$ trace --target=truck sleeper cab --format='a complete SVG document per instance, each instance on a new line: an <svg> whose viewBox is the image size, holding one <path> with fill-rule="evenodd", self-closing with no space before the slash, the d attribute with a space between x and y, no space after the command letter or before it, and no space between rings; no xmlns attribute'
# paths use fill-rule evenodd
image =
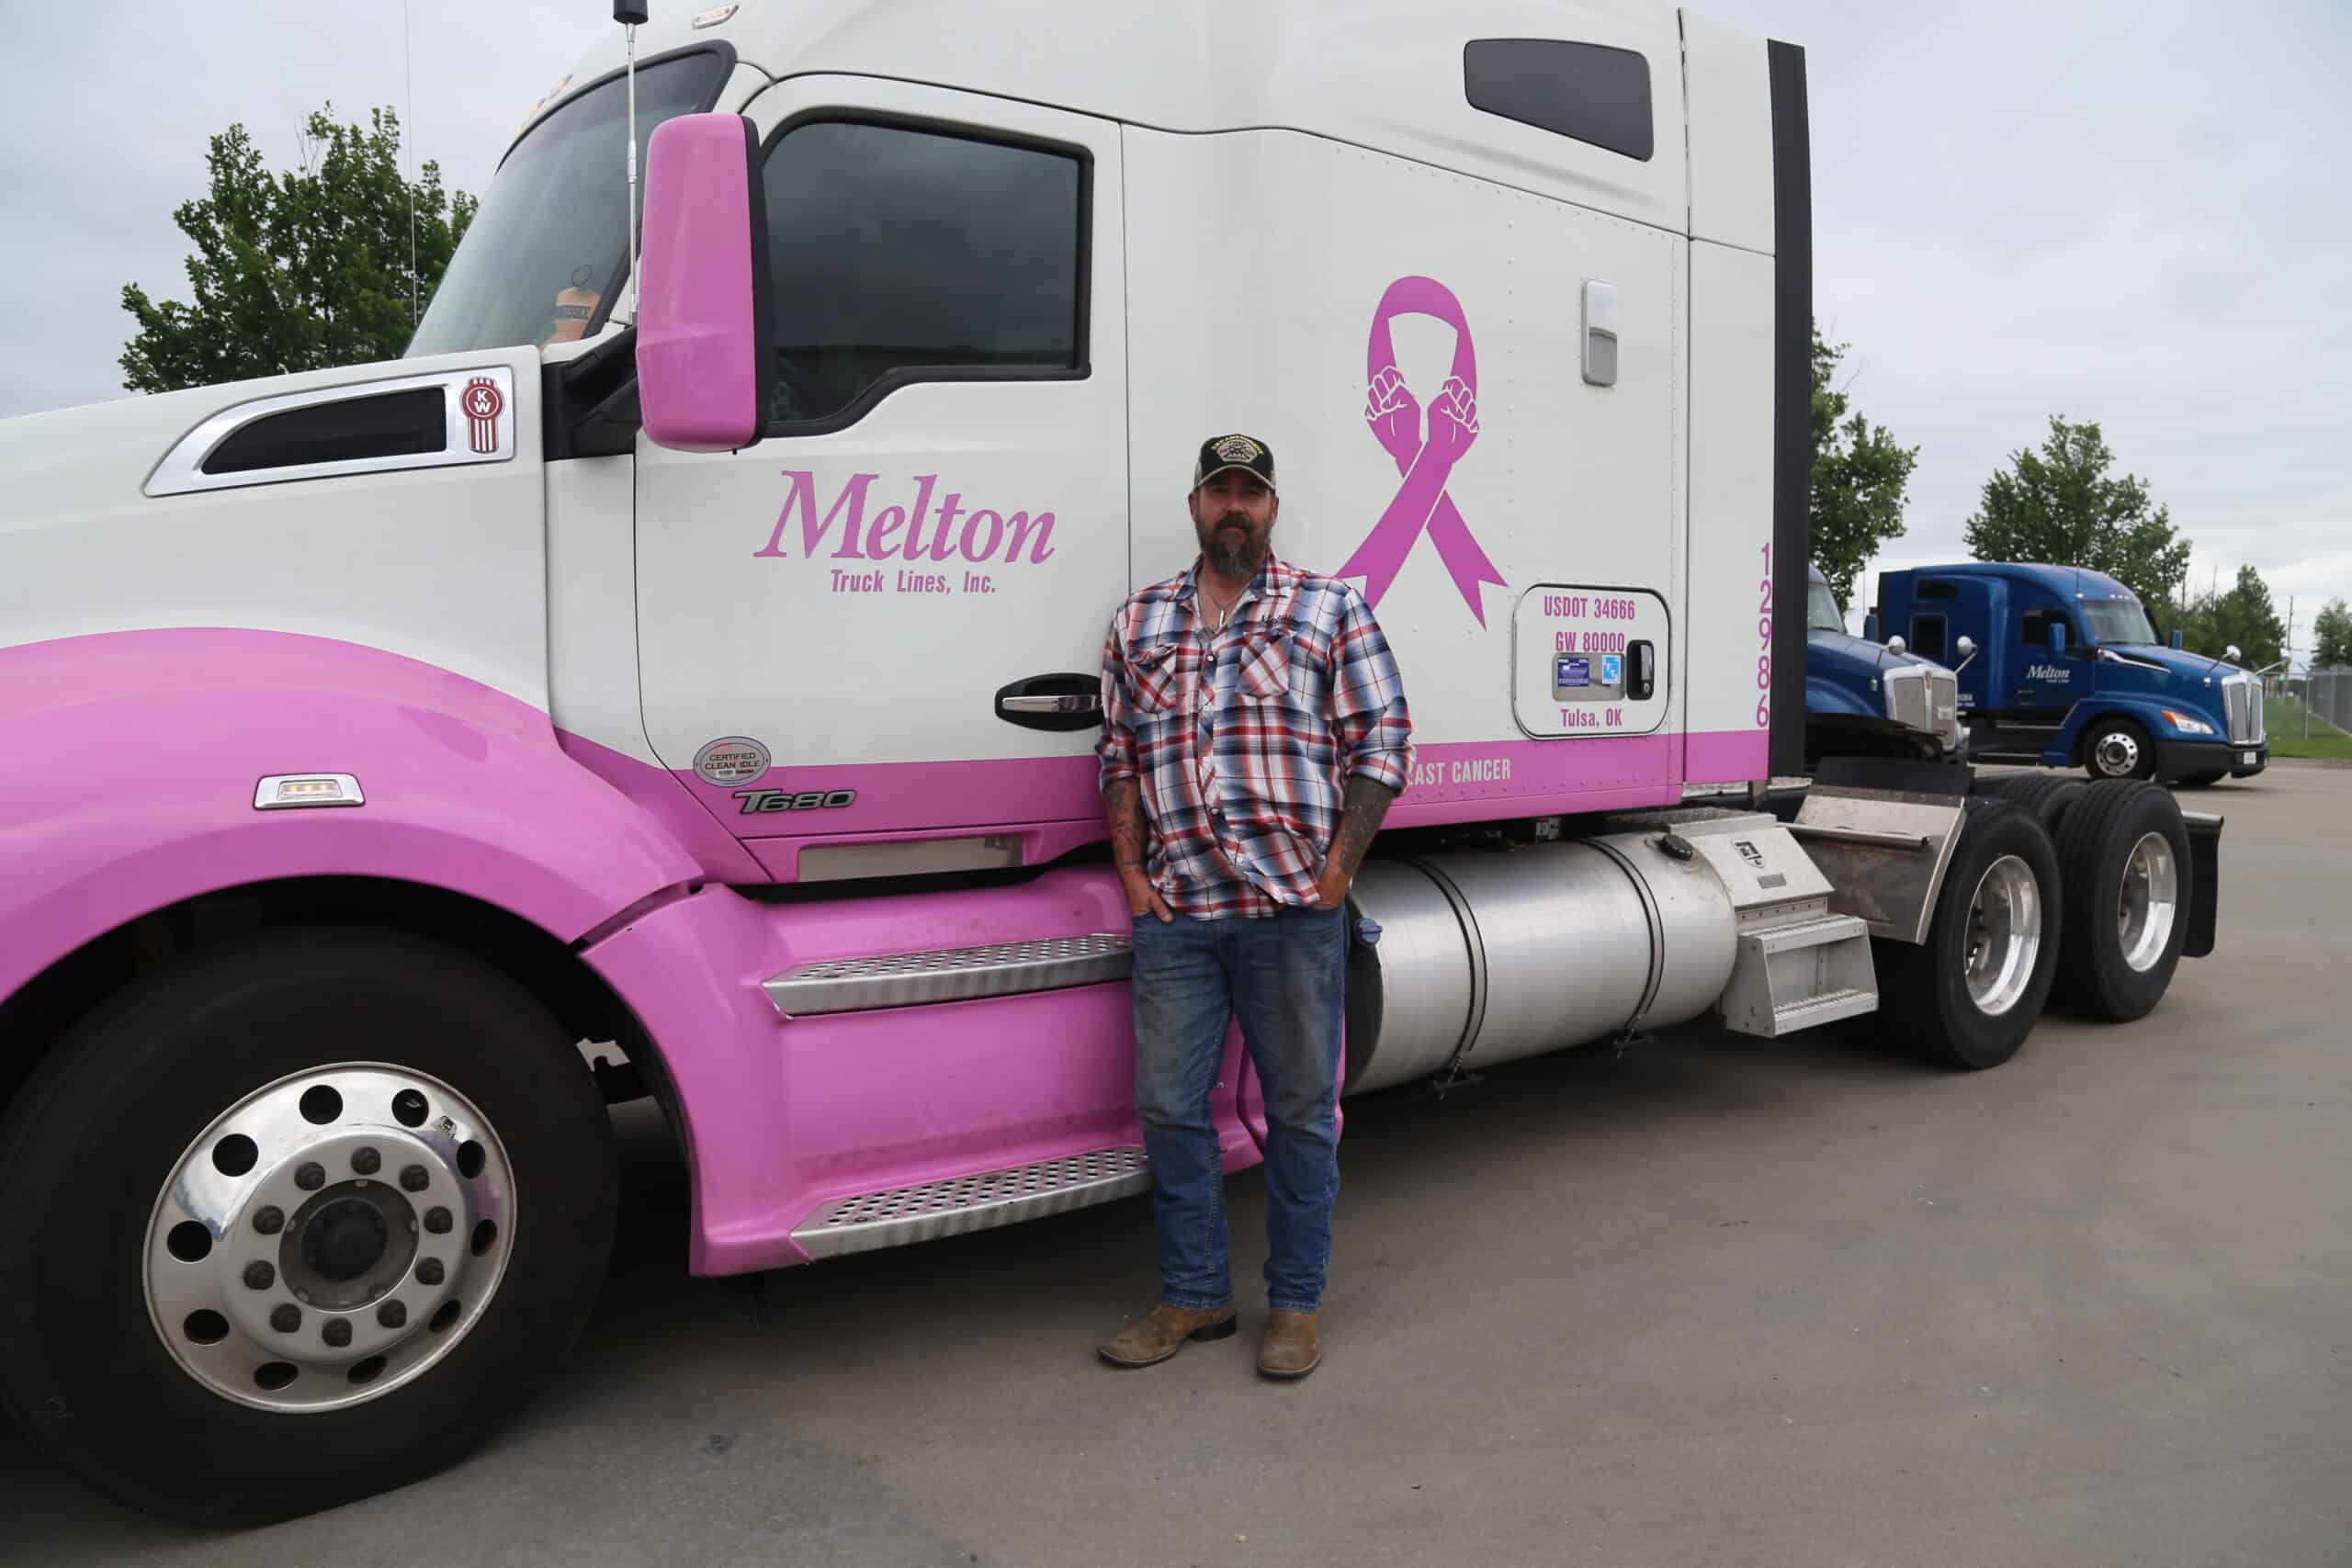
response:
<svg viewBox="0 0 2352 1568"><path fill-rule="evenodd" d="M1928 756L1962 754L1968 741L1957 698L1957 679L1951 669L1911 652L1849 635L1831 585L1817 566L1808 565L1805 661L1806 752L1810 765L1829 755L1880 754L1914 755L1925 748Z"/></svg>
<svg viewBox="0 0 2352 1568"><path fill-rule="evenodd" d="M2143 607L2128 588L2105 574L2069 567L2007 563L1972 563L1883 573L1876 626L1909 637L1912 650L1931 657L1966 634L1981 651L1960 671L1959 697L1969 721L1972 756L1982 761L2084 768L2093 778L2131 778L2201 784L2259 773L2268 761L2260 677L2223 660L2161 643Z"/></svg>
<svg viewBox="0 0 2352 1568"><path fill-rule="evenodd" d="M2145 784L2100 783L2055 825L1940 757L1839 759L1802 792L1764 787L1803 764L1806 428L1811 303L1803 53L1648 3L1487 6L1473 22L1397 4L1215 6L1209 17L1069 2L1015 36L978 6L843 5L820 32L767 6L641 28L642 276L624 254L622 45L594 50L521 132L405 358L0 423L0 1178L21 1220L0 1272L0 1405L76 1472L141 1507L219 1524L285 1517L447 1465L508 1415L584 1324L615 1223L608 1098L651 1092L684 1145L696 1272L763 1270L1038 1217L1148 1188L1132 1098L1131 925L1105 851L1091 748L1102 633L1117 600L1192 559L1180 496L1202 433L1262 429L1285 453L1284 556L1358 582L1389 631L1418 716L1413 776L1355 890L1344 1086L1351 1093L1700 1021L1760 1038L1884 1010L1889 1037L1965 1068L2014 1055L2052 994L2098 1017L2139 1017L2213 940L2217 829ZM1256 1164L1264 1111L1234 1040L1213 1108L1227 1170ZM1225 40L1247 30L1256 68L1234 79Z"/></svg>

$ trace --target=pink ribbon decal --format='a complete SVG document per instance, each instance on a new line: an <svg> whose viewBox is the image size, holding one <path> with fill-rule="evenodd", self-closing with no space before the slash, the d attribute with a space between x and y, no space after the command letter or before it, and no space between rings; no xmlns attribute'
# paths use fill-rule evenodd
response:
<svg viewBox="0 0 2352 1568"><path fill-rule="evenodd" d="M1366 601L1376 607L1425 528L1469 609L1483 626L1480 585L1506 583L1472 536L1446 489L1450 474L1479 434L1475 348L1459 302L1449 289L1430 277L1407 276L1391 283L1378 304L1366 348L1369 386L1365 417L1374 436L1393 457L1403 481L1375 526L1335 575L1365 578ZM1427 314L1453 327L1456 334L1452 370L1428 411L1425 436L1421 408L1396 368L1389 322L1401 314Z"/></svg>

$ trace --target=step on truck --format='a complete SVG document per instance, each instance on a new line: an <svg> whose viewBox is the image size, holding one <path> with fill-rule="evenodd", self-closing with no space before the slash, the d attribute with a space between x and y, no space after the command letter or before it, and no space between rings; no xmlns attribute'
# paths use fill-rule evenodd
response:
<svg viewBox="0 0 2352 1568"><path fill-rule="evenodd" d="M2011 1056L2052 994L2105 1018L2140 1015L2213 939L2218 825L2127 779L2055 804L1988 793L1950 758L1826 758L1806 788L1770 788L1803 761L1811 263L1804 54L1656 4L1097 6L843 5L827 15L756 1L664 16L591 51L519 131L403 360L124 400L0 423L0 1401L42 1450L139 1507L218 1524L285 1517L447 1465L509 1414L583 1327L607 1261L616 1196L609 1100L652 1095L684 1151L693 1271L716 1276L811 1263L1125 1198L1151 1182L1133 1106L1130 932L1097 796L1100 647L1115 603L1193 558L1182 493L1204 432L1263 431L1284 453L1283 556L1354 580L1389 632L1418 723L1409 784L1355 887L1343 1091L1471 1075L1531 1054L1700 1022L1760 1040L1842 1019L1961 1068ZM1216 1106L1227 1170L1257 1163L1263 1112L1235 1043ZM642 221L630 222L631 71Z"/></svg>
<svg viewBox="0 0 2352 1568"><path fill-rule="evenodd" d="M2260 773L2268 761L2261 673L2239 667L2234 645L2214 656L2185 650L2179 634L2162 643L2143 604L2124 584L2098 571L2059 565L1975 562L1885 572L1863 633L1925 659L1953 663L1971 756L1977 761L2084 769L2093 780L2147 779L2199 785ZM1849 701L1859 694L1858 671L1850 666L1834 682Z"/></svg>

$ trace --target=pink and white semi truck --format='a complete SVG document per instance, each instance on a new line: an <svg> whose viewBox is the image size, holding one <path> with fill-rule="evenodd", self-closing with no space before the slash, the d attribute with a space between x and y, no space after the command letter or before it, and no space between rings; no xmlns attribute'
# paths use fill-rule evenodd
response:
<svg viewBox="0 0 2352 1568"><path fill-rule="evenodd" d="M1878 1011L1886 1038L1975 1067L2018 1050L2053 986L2096 1015L2137 1017L2213 938L2217 828L2144 784L2007 800L1956 763L1883 744L1777 790L1803 747L1811 244L1804 55L1647 0L1109 6L1088 0L745 0L636 29L633 120L647 147L634 259L623 40L594 51L533 111L403 360L154 396L0 423L0 1399L38 1444L136 1506L216 1523L297 1514L446 1465L511 1411L586 1321L615 1224L609 1099L655 1096L686 1156L695 1271L768 1270L1126 1198L1150 1183L1132 1103L1129 918L1106 852L1093 748L1102 630L1118 600L1193 558L1182 496L1204 433L1261 431L1283 452L1284 558L1358 581L1397 652L1417 722L1411 783L1356 886L1344 1088L1353 1093L1694 1021L1761 1037ZM1217 1101L1227 1170L1256 1163L1259 1106L1237 1050ZM1915 734L1951 692L1907 692Z"/></svg>

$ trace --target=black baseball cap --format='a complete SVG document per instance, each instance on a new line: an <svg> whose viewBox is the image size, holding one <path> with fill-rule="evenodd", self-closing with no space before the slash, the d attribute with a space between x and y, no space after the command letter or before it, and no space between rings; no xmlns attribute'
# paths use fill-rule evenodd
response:
<svg viewBox="0 0 2352 1568"><path fill-rule="evenodd" d="M1210 438L1202 444L1197 459L1193 489L1197 490L1215 475L1228 469L1244 469L1255 475L1278 494L1272 451L1262 442L1246 434L1230 434Z"/></svg>

